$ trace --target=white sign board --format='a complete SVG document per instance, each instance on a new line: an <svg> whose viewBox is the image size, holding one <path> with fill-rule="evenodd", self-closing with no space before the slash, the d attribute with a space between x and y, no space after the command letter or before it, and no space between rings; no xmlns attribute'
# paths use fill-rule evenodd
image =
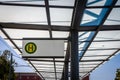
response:
<svg viewBox="0 0 120 80"><path fill-rule="evenodd" d="M64 56L64 40L23 40L23 56L42 56L40 57L45 56Z"/></svg>

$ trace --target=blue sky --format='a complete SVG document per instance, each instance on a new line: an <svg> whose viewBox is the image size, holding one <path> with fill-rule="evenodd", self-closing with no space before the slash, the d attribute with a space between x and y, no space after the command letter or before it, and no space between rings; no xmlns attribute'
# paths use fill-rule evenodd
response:
<svg viewBox="0 0 120 80"><path fill-rule="evenodd" d="M90 80L114 80L114 79L116 75L116 69L119 68L120 68L120 51L119 54L118 54L110 60L101 66L97 68L92 72L90 76Z"/></svg>

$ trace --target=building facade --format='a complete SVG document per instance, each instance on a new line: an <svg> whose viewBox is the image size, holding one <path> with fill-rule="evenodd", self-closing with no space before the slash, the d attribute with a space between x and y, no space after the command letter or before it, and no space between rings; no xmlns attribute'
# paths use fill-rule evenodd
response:
<svg viewBox="0 0 120 80"><path fill-rule="evenodd" d="M16 80L42 80L42 78L35 73L16 73L17 77Z"/></svg>

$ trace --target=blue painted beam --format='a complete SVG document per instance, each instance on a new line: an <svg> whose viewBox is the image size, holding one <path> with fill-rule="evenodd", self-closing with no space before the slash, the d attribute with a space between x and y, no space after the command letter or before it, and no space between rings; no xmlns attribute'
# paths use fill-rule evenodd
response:
<svg viewBox="0 0 120 80"><path fill-rule="evenodd" d="M88 26L86 25L93 26L99 26L102 20L105 16L105 15L108 10L108 8L103 8L98 16L96 13L95 13L88 11L85 10L84 13L85 14L89 15L93 17L98 18L94 20L87 23L81 24L81 26ZM110 6L111 5L113 0L106 0L105 4L103 5L106 6ZM97 2L99 2L99 0L97 0L93 2L90 4ZM101 1L102 0L100 0L100 1Z"/></svg>

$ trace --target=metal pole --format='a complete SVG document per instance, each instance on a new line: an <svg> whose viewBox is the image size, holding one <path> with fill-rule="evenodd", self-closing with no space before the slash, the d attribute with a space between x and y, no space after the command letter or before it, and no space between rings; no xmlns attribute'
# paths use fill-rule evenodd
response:
<svg viewBox="0 0 120 80"><path fill-rule="evenodd" d="M68 62L66 60L65 64L64 73L64 80L68 80L68 72L69 74L68 67Z"/></svg>
<svg viewBox="0 0 120 80"><path fill-rule="evenodd" d="M54 67L55 75L55 80L57 80L57 78L56 67L55 58L53 58L54 63Z"/></svg>
<svg viewBox="0 0 120 80"><path fill-rule="evenodd" d="M64 70L64 80L68 80L69 78L69 65L70 53L70 41L68 39L68 43L67 48L65 61Z"/></svg>
<svg viewBox="0 0 120 80"><path fill-rule="evenodd" d="M71 75L70 73L71 77L71 80L79 80L79 63L78 50L78 31L76 29L72 29L71 32Z"/></svg>
<svg viewBox="0 0 120 80"><path fill-rule="evenodd" d="M67 69L69 69L69 65L70 53L70 40L68 40L67 48L66 52L64 65L63 70L62 76L61 80L68 80L69 79L69 75L67 74L69 74L69 70Z"/></svg>
<svg viewBox="0 0 120 80"><path fill-rule="evenodd" d="M9 74L9 80L11 80L11 77L12 73L11 71L12 67L11 69L12 65L12 53L10 53L10 63Z"/></svg>

